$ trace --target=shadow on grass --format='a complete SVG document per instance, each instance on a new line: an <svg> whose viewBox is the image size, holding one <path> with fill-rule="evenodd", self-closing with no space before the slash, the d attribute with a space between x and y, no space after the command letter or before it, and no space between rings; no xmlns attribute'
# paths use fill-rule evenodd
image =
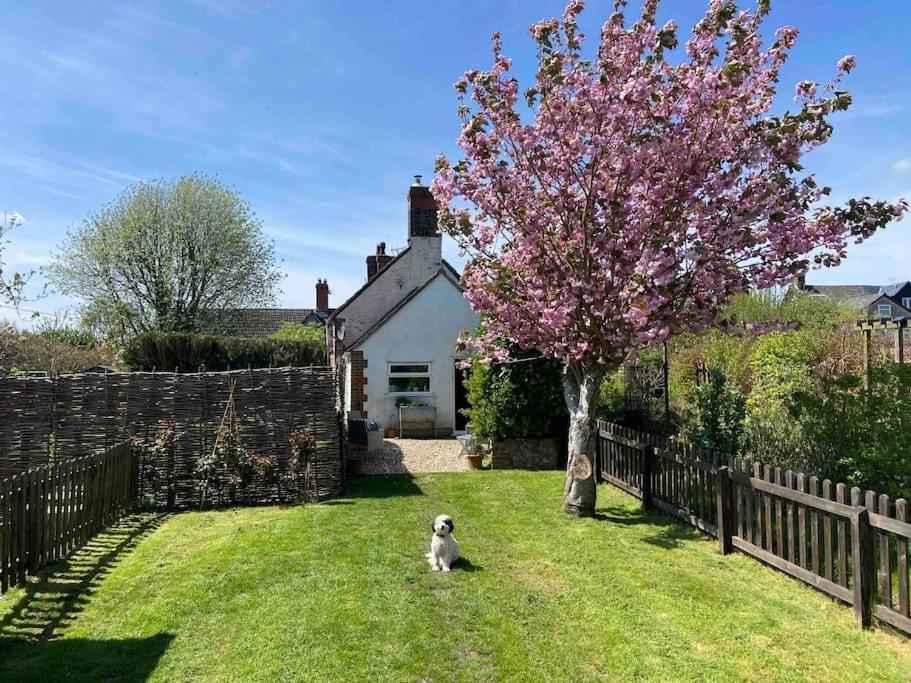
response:
<svg viewBox="0 0 911 683"><path fill-rule="evenodd" d="M15 605L0 618L0 638L6 646L15 640L39 643L54 640L82 609L105 575L143 538L162 524L167 515L159 513L137 513L123 518L94 537L84 546L67 557L42 570L21 589L21 595Z"/></svg>
<svg viewBox="0 0 911 683"><path fill-rule="evenodd" d="M403 474L393 475L372 475L348 480L346 498L388 498L406 496L415 496L424 495L422 489L415 483L413 475Z"/></svg>
<svg viewBox="0 0 911 683"><path fill-rule="evenodd" d="M68 639L61 637L65 629L84 608L90 597L104 578L132 548L162 524L167 515L159 513L136 513L125 517L92 538L87 544L64 559L44 569L24 586L16 602L0 619L0 680L146 680L174 636L163 633L146 638L115 640ZM17 599L11 593L8 598Z"/></svg>
<svg viewBox="0 0 911 683"><path fill-rule="evenodd" d="M483 571L484 567L480 565L475 564L469 559L465 557L461 557L452 565L452 569L464 572L471 573Z"/></svg>
<svg viewBox="0 0 911 683"><path fill-rule="evenodd" d="M673 549L681 546L684 541L688 541L705 537L698 530L658 510L645 511L643 508L633 509L622 507L603 507L593 516L597 520L619 525L630 526L644 525L659 528L658 532L653 534L641 537L644 543L667 549Z"/></svg>
<svg viewBox="0 0 911 683"><path fill-rule="evenodd" d="M145 638L110 640L69 639L63 638L46 642L34 642L14 638L0 637L0 680L12 681L145 681L151 675L174 636L166 632Z"/></svg>

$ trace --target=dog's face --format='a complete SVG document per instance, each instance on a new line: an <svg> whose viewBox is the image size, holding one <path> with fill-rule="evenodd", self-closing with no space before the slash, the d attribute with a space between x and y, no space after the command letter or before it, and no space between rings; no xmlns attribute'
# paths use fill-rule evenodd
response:
<svg viewBox="0 0 911 683"><path fill-rule="evenodd" d="M446 515L439 515L434 520L432 526L433 533L441 537L450 534L454 529L454 525L452 519Z"/></svg>

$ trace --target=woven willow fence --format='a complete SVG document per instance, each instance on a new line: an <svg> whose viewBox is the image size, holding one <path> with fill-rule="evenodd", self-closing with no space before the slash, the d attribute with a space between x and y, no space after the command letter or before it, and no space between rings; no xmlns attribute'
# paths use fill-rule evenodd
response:
<svg viewBox="0 0 911 683"><path fill-rule="evenodd" d="M103 452L127 438L153 439L160 420L173 420L178 437L164 462L144 463L145 481L140 483L143 494L150 494L148 480L167 477L170 502L179 507L199 504L199 484L194 470L200 456L210 452L233 391L234 410L244 448L261 455L276 457L281 468L289 458L289 436L296 428L308 428L317 440L310 474L315 497L326 498L341 493L343 480L333 374L326 368L280 368L214 373L123 373L66 375L53 378L0 378L0 479L56 461ZM281 498L277 485L262 486L254 481L240 499L214 502L265 502Z"/></svg>

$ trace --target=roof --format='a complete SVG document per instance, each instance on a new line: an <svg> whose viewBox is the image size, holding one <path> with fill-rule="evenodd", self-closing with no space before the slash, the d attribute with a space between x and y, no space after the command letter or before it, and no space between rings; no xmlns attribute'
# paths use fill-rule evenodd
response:
<svg viewBox="0 0 911 683"><path fill-rule="evenodd" d="M377 280L381 274L402 258L411 250L410 244L381 268L377 272L373 277L369 279L354 293L344 302L338 307L332 310L332 314L327 317L330 319L334 318L371 285Z"/></svg>
<svg viewBox="0 0 911 683"><path fill-rule="evenodd" d="M899 294L900 291L911 283L911 282L906 281L887 285L881 288L882 293L886 294L887 296L894 297Z"/></svg>
<svg viewBox="0 0 911 683"><path fill-rule="evenodd" d="M393 317L400 310L405 306L436 279L441 276L445 277L456 287L461 290L461 287L457 279L453 280L454 269L444 261L440 268L432 275L420 285L414 288L355 341L347 347L347 350L355 349Z"/></svg>
<svg viewBox="0 0 911 683"><path fill-rule="evenodd" d="M324 324L332 311L320 311L309 308L244 308L242 309L226 309L209 312L209 321L202 325L205 331L233 336L250 337L268 336L278 331L283 323L306 324L313 323Z"/></svg>
<svg viewBox="0 0 911 683"><path fill-rule="evenodd" d="M872 298L877 297L880 293L881 287L877 285L809 285L805 286L804 291L814 296L824 296L838 303L860 308L868 305Z"/></svg>
<svg viewBox="0 0 911 683"><path fill-rule="evenodd" d="M803 291L813 296L823 296L843 305L855 308L865 308L873 304L883 296L894 297L909 283L903 282L884 286L876 285L812 285L808 284L803 287Z"/></svg>

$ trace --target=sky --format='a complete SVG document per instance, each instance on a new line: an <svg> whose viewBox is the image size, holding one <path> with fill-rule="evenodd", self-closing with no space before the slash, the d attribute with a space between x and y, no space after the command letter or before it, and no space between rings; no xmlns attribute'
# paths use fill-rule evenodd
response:
<svg viewBox="0 0 911 683"><path fill-rule="evenodd" d="M365 258L381 240L392 249L406 246L406 193L415 173L430 181L438 152L457 159L458 122L453 84L466 69L490 67L490 35L497 30L521 80L533 74L535 50L526 28L536 20L561 14L561 0L460 0L456 2L397 0L351 0L343 2L236 0L28 2L0 1L0 213L15 214L22 223L3 252L8 271L39 271L31 283L33 296L42 286L41 270L67 232L139 179L172 178L197 171L216 177L249 201L275 245L285 277L278 304L291 307L313 307L316 278L329 280L332 306L338 306L365 281ZM802 33L784 73L780 106L788 106L797 80L828 81L840 56L856 54L859 67L845 81L856 101L851 110L836 117L833 141L808 157L807 168L833 189L833 201L866 195L889 200L911 196L911 48L907 41L911 4L900 0L774 0L768 30L790 23ZM810 273L808 282L818 284L882 284L911 279L911 221L906 219L854 249L840 268ZM705 5L697 0L663 0L658 22L674 17L682 28L694 25ZM23 307L47 315L73 310L76 302L52 292ZM589 0L581 24L591 37L611 11L611 0ZM23 327L33 324L31 313L2 309L0 315ZM443 255L458 266L462 263L447 237Z"/></svg>

